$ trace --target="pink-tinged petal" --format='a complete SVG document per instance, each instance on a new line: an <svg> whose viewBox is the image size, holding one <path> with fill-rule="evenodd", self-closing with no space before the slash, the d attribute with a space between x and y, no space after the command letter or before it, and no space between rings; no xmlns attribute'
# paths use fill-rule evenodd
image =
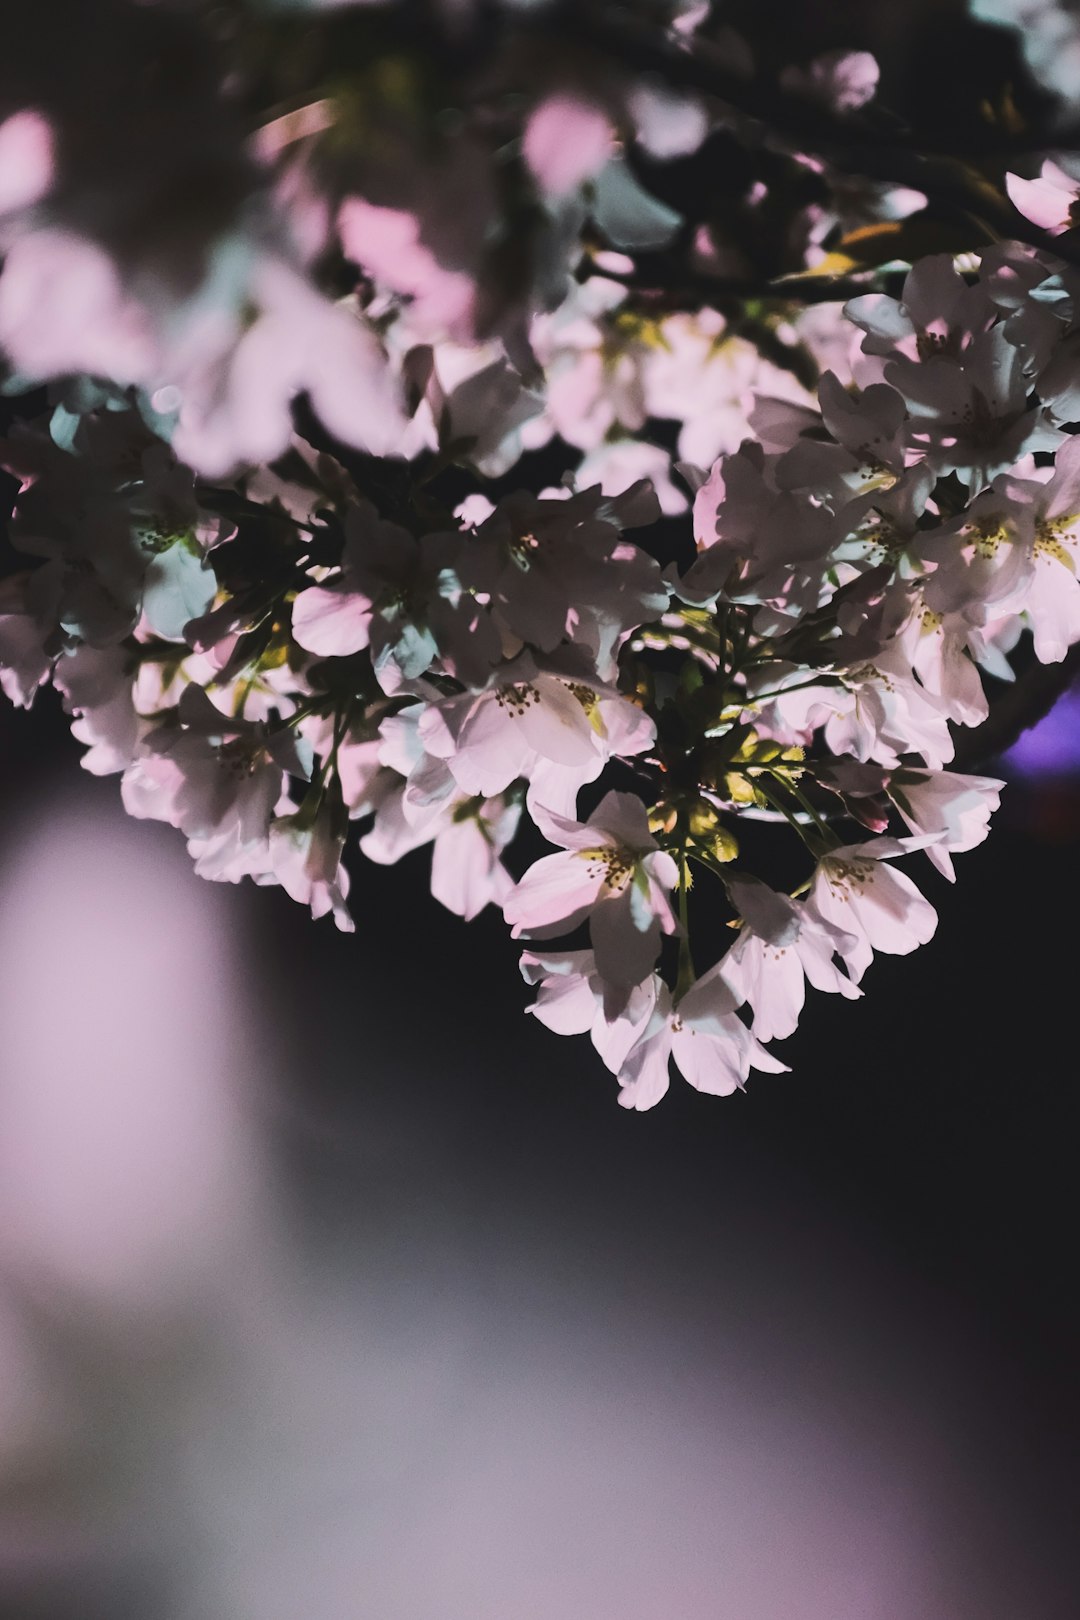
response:
<svg viewBox="0 0 1080 1620"><path fill-rule="evenodd" d="M656 727L650 716L629 700L620 697L600 699L598 714L607 752L614 757L633 757L644 752L654 744L656 739Z"/></svg>
<svg viewBox="0 0 1080 1620"><path fill-rule="evenodd" d="M887 450L904 424L906 414L903 398L886 384L871 384L857 397L852 397L832 372L825 372L818 385L823 419L832 435L856 456L866 456L868 448L879 452Z"/></svg>
<svg viewBox="0 0 1080 1620"><path fill-rule="evenodd" d="M1080 182L1067 172L1050 158L1044 159L1041 170L1041 177L1043 181L1075 196L1080 192Z"/></svg>
<svg viewBox="0 0 1080 1620"><path fill-rule="evenodd" d="M972 383L967 370L963 370L947 359L932 356L928 359L916 361L900 354L885 366L885 382L903 394L909 414L913 419L951 424L960 423L972 408Z"/></svg>
<svg viewBox="0 0 1080 1620"><path fill-rule="evenodd" d="M959 319L969 296L966 284L957 271L951 253L940 253L926 256L918 261L905 279L903 291L903 304L913 321L923 330L942 330Z"/></svg>
<svg viewBox="0 0 1080 1620"><path fill-rule="evenodd" d="M241 464L270 461L284 449L292 430L291 399L302 389L300 352L286 317L261 313L222 363L223 377L215 390L195 389L184 395L171 444L180 457L210 478L225 477Z"/></svg>
<svg viewBox="0 0 1080 1620"><path fill-rule="evenodd" d="M344 310L331 306L324 321L325 330L315 335L309 368L304 379L314 412L334 437L378 457L393 454L398 448L407 424L397 384L375 336Z"/></svg>
<svg viewBox="0 0 1080 1620"><path fill-rule="evenodd" d="M659 922L663 933L667 935L678 934L680 927L670 902L668 892L678 880L678 872L671 857L661 851L644 858L638 868L633 887L633 903L638 926L643 926L638 910L639 906L648 906Z"/></svg>
<svg viewBox="0 0 1080 1620"><path fill-rule="evenodd" d="M417 751L405 771L382 753L383 760L409 778L406 796L406 811L411 815L423 817L433 808L441 808L453 793L455 785L452 775L444 760L434 758ZM410 725L409 729L415 738L415 725Z"/></svg>
<svg viewBox="0 0 1080 1620"><path fill-rule="evenodd" d="M841 895L834 891L820 875L811 890L808 903L814 916L824 922L845 930L847 938L840 952L852 982L858 984L873 959L873 951L863 927Z"/></svg>
<svg viewBox="0 0 1080 1620"><path fill-rule="evenodd" d="M540 988L536 1001L525 1010L554 1032L565 1035L585 1033L592 1028L597 1012L596 998L584 977L549 978Z"/></svg>
<svg viewBox="0 0 1080 1620"><path fill-rule="evenodd" d="M1051 518L1080 514L1080 437L1074 436L1067 438L1056 454L1053 477L1047 488L1047 516Z"/></svg>
<svg viewBox="0 0 1080 1620"><path fill-rule="evenodd" d="M27 109L11 115L0 124L0 215L32 206L42 198L51 187L54 176L54 144L50 124L40 113Z"/></svg>
<svg viewBox="0 0 1080 1620"><path fill-rule="evenodd" d="M1023 216L1050 234L1059 234L1069 227L1071 209L1080 188L1073 185L1071 192L1045 178L1029 180L1007 171L1005 178L1006 189L1010 199Z"/></svg>
<svg viewBox="0 0 1080 1620"><path fill-rule="evenodd" d="M622 1012L611 1020L604 1017L601 1011L594 1021L592 1028L593 1045L610 1072L618 1074L622 1069L628 1054L647 1026L656 1007L658 979L652 974L646 981L632 990Z"/></svg>
<svg viewBox="0 0 1080 1620"><path fill-rule="evenodd" d="M784 946L793 942L799 933L799 920L796 906L787 895L779 893L753 876L739 874L728 877L726 884L732 903L755 935L773 945Z"/></svg>
<svg viewBox="0 0 1080 1620"><path fill-rule="evenodd" d="M652 882L668 890L673 889L679 881L679 869L673 857L665 851L655 851L647 856L642 863Z"/></svg>
<svg viewBox="0 0 1080 1620"><path fill-rule="evenodd" d="M529 747L546 759L565 765L579 765L597 754L598 737L582 704L563 682L546 677L538 684L527 683L499 692L497 700L504 704L511 722L520 729Z"/></svg>
<svg viewBox="0 0 1080 1620"><path fill-rule="evenodd" d="M790 1073L790 1067L779 1060L763 1046L755 1036L751 1036L749 1045L750 1061L750 1066L758 1071L773 1073Z"/></svg>
<svg viewBox="0 0 1080 1620"><path fill-rule="evenodd" d="M525 774L524 767L534 752L521 725L491 694L486 694L462 723L457 740L457 752L452 745L445 751L438 731L425 713L420 725L421 734L429 751L445 757L456 780L465 792L490 797L503 792L518 776Z"/></svg>
<svg viewBox="0 0 1080 1620"><path fill-rule="evenodd" d="M678 932L679 926L664 888L653 879L650 869L651 863L657 859L670 861L670 857L650 855L638 864L628 889L631 913L635 926L640 932L652 926L653 918L658 923L663 933L669 935Z"/></svg>
<svg viewBox="0 0 1080 1620"><path fill-rule="evenodd" d="M620 1084L619 1103L624 1108L643 1111L655 1106L667 1092L670 1082L669 1069L672 1035L669 1013L659 1004L646 1032L629 1052L618 1076Z"/></svg>
<svg viewBox="0 0 1080 1620"><path fill-rule="evenodd" d="M564 197L600 170L612 155L614 142L610 120L598 106L574 96L557 94L545 98L529 115L524 132L522 150L526 164L542 190L552 199Z"/></svg>
<svg viewBox="0 0 1080 1620"><path fill-rule="evenodd" d="M827 858L819 869L811 893L810 908L822 918L851 933L856 940L855 946L840 948L852 979L859 981L875 950L888 954L908 954L934 935L937 919L935 910L906 875L869 858L852 857L852 851L841 851Z"/></svg>
<svg viewBox="0 0 1080 1620"><path fill-rule="evenodd" d="M742 1087L749 1069L749 1057L745 1050L750 1033L733 1014L726 1029L718 1035L697 1029L693 1025L676 1023L672 1040L672 1055L683 1077L698 1091L715 1095L729 1095Z"/></svg>
<svg viewBox="0 0 1080 1620"><path fill-rule="evenodd" d="M724 476L724 463L722 459L715 464L706 480L697 490L693 506L693 531L696 544L700 548L706 548L715 544L718 538L718 513L726 495L726 486Z"/></svg>
<svg viewBox="0 0 1080 1620"><path fill-rule="evenodd" d="M1031 621L1036 656L1042 663L1061 662L1070 647L1080 639L1080 585L1070 569L1048 552L1039 552L1025 608Z"/></svg>
<svg viewBox="0 0 1080 1620"><path fill-rule="evenodd" d="M649 829L647 812L643 802L636 794L610 791L592 813L587 824L589 828L601 831L613 843L632 851L656 850L656 843ZM677 881L677 875L671 882Z"/></svg>
<svg viewBox="0 0 1080 1620"><path fill-rule="evenodd" d="M653 157L665 162L697 151L708 133L711 120L703 104L696 97L670 90L656 82L640 80L629 88L627 106L634 123L637 142Z"/></svg>
<svg viewBox="0 0 1080 1620"><path fill-rule="evenodd" d="M337 756L337 770L344 803L351 812L358 814L362 806L367 804L370 790L381 769L379 756L380 744L378 739L359 741L347 736L339 746Z"/></svg>
<svg viewBox="0 0 1080 1620"><path fill-rule="evenodd" d="M956 874L951 856L944 847L932 845L927 847L926 854L931 863L948 882L955 882Z"/></svg>
<svg viewBox="0 0 1080 1620"><path fill-rule="evenodd" d="M56 229L27 232L10 245L0 278L0 341L19 372L35 381L82 371L125 384L143 383L153 372L159 359L147 312L126 295L116 268L105 252L85 238Z"/></svg>
<svg viewBox="0 0 1080 1620"><path fill-rule="evenodd" d="M878 837L836 850L830 858L864 857L871 860L885 860L899 858L912 851L922 849L936 840L940 835L936 832L927 832L901 838Z"/></svg>
<svg viewBox="0 0 1080 1620"><path fill-rule="evenodd" d="M868 937L875 949L892 954L906 954L928 941L934 934L937 924L937 913L907 875L892 868L877 864L865 883L867 903L864 909Z"/></svg>
<svg viewBox="0 0 1080 1620"><path fill-rule="evenodd" d="M406 211L376 206L359 197L350 197L343 202L339 211L338 222L343 249L348 257L365 268L376 278L398 292L415 293L427 275L434 271L436 262L428 249L419 245L419 221L415 215Z"/></svg>
<svg viewBox="0 0 1080 1620"><path fill-rule="evenodd" d="M431 890L433 897L464 920L470 921L491 902L504 903L513 891L513 881L497 857L477 820L471 818L450 824L435 840L432 859Z"/></svg>
<svg viewBox="0 0 1080 1620"><path fill-rule="evenodd" d="M988 836L990 815L997 809L1003 784L1000 780L943 772L922 779L905 780L889 789L903 820L916 832L926 831L938 834L941 842L926 846L926 854L938 870L951 882L955 879L949 851L967 852Z"/></svg>
<svg viewBox="0 0 1080 1620"><path fill-rule="evenodd" d="M642 929L633 915L632 883L616 895L602 894L590 918L590 936L595 956L597 972L607 984L622 990L638 984L652 972L659 952L661 933L659 918L647 912L647 925Z"/></svg>
<svg viewBox="0 0 1080 1620"><path fill-rule="evenodd" d="M530 807L530 814L535 824L547 841L568 850L578 850L592 848L613 842L596 823L596 812L584 823L559 813L535 801Z"/></svg>
<svg viewBox="0 0 1080 1620"><path fill-rule="evenodd" d="M418 218L410 212L375 206L358 196L344 200L337 219L345 253L385 286L414 300L409 319L416 315L425 333L433 336L447 334L463 342L471 338L476 291L474 279L463 271L444 268L420 239Z"/></svg>
<svg viewBox="0 0 1080 1620"><path fill-rule="evenodd" d="M747 1001L753 1010L753 1033L761 1040L784 1039L796 1030L805 1000L805 976L799 956L792 946L777 947L769 945L749 930L743 930L723 962L724 979L736 994Z"/></svg>
<svg viewBox="0 0 1080 1620"><path fill-rule="evenodd" d="M538 812L559 815L568 821L575 820L578 795L583 783L594 780L603 768L603 759L598 755L578 766L568 768L534 755L528 767L529 783L526 802L529 813L536 821Z"/></svg>
<svg viewBox="0 0 1080 1620"><path fill-rule="evenodd" d="M134 818L164 821L174 826L180 825L177 797L184 784L184 775L178 765L164 755L150 755L135 761L125 772L121 784L121 796L125 812Z"/></svg>
<svg viewBox="0 0 1080 1620"><path fill-rule="evenodd" d="M807 928L795 946L807 980L817 990L829 993L839 993L843 998L852 1000L861 998L863 992L853 981L836 966L832 959L833 950L842 952L854 943L850 935L841 935L839 942L830 941L820 936L814 937Z"/></svg>
<svg viewBox="0 0 1080 1620"><path fill-rule="evenodd" d="M368 599L339 582L329 586L315 585L302 590L293 604L292 625L293 638L301 648L320 657L344 657L355 653L368 646L371 615L371 605Z"/></svg>
<svg viewBox="0 0 1080 1620"><path fill-rule="evenodd" d="M411 779L424 757L425 752L436 757L445 770L445 757L452 753L455 745L452 734L445 726L444 717L440 710L417 705L408 707L382 720L379 727L379 759L382 764ZM445 742L445 747L434 746L439 739Z"/></svg>
<svg viewBox="0 0 1080 1620"><path fill-rule="evenodd" d="M430 829L416 827L404 814L403 793L400 789L387 795L379 806L373 826L359 841L360 848L368 859L383 865L394 864L406 854L428 842L431 835Z"/></svg>
<svg viewBox="0 0 1080 1620"><path fill-rule="evenodd" d="M44 649L44 630L29 614L0 614L0 688L13 704L29 709L41 684L48 676L53 660Z"/></svg>
<svg viewBox="0 0 1080 1620"><path fill-rule="evenodd" d="M856 110L871 100L876 93L880 76L880 68L874 56L868 51L855 50L828 53L811 63L809 73L812 82L820 86L833 110L843 113Z"/></svg>
<svg viewBox="0 0 1080 1620"><path fill-rule="evenodd" d="M908 314L896 300L885 295L872 293L855 298L844 305L843 315L867 334L867 341L863 344L867 354L889 354L905 340L914 336L914 327Z"/></svg>
<svg viewBox="0 0 1080 1620"><path fill-rule="evenodd" d="M723 1020L736 1009L739 1003L723 975L723 959L698 979L686 994L679 1000L678 1013L683 1020L691 1019L699 1027L709 1026L716 1032L725 1027Z"/></svg>
<svg viewBox="0 0 1080 1620"><path fill-rule="evenodd" d="M531 951L523 952L519 962L519 969L526 983L534 985L549 977L589 976L593 969L592 952L587 950L549 952L542 955Z"/></svg>
<svg viewBox="0 0 1080 1620"><path fill-rule="evenodd" d="M584 921L597 901L605 883L605 869L600 862L587 860L579 853L566 852L543 857L530 867L508 898L504 908L504 917L512 927L514 936L558 926L558 932L567 932ZM642 971L634 982L645 977Z"/></svg>
<svg viewBox="0 0 1080 1620"><path fill-rule="evenodd" d="M324 299L311 283L280 261L268 259L261 263L252 290L265 311L238 347L232 370L237 388L244 350L250 343L253 353L243 392L250 407L256 407L254 392L264 374L267 391L275 387L287 406L296 393L306 389L314 409L329 431L343 442L382 456L392 451L404 432L405 418L396 383L375 334L353 313Z"/></svg>

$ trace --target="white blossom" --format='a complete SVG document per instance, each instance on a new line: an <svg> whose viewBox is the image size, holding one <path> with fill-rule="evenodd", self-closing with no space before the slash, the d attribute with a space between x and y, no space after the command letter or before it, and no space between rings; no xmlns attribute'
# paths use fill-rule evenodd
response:
<svg viewBox="0 0 1080 1620"><path fill-rule="evenodd" d="M930 842L926 836L913 839L881 839L836 848L820 859L808 896L807 908L811 916L849 938L836 946L853 980L858 984L876 952L904 956L934 936L937 914L909 877L884 863Z"/></svg>
<svg viewBox="0 0 1080 1620"><path fill-rule="evenodd" d="M720 975L718 966L698 980L684 995L674 1002L666 986L659 987L653 1015L621 1064L619 1103L624 1107L641 1111L653 1107L666 1093L670 1080L670 1064L672 1059L685 1080L697 1090L714 1095L728 1095L743 1088L751 1067L773 1073L788 1072L760 1043L736 1014L737 997Z"/></svg>
<svg viewBox="0 0 1080 1620"><path fill-rule="evenodd" d="M503 904L504 915L514 934L545 938L570 932L588 918L596 969L602 980L616 992L608 999L609 1010L653 970L662 934L674 933L677 925L666 894L678 882L678 868L670 855L661 850L649 831L645 808L639 797L610 791L584 823L534 809L534 817L550 842L560 845L565 853L543 857L531 867Z"/></svg>
<svg viewBox="0 0 1080 1620"><path fill-rule="evenodd" d="M826 922L805 904L768 888L756 878L731 876L727 881L728 891L742 918L742 926L721 964L721 976L740 1002L748 1002L753 1012L752 1033L761 1041L786 1038L795 1031L804 1003L806 985L853 1000L861 994L858 986L835 966L834 955L853 948L852 938Z"/></svg>

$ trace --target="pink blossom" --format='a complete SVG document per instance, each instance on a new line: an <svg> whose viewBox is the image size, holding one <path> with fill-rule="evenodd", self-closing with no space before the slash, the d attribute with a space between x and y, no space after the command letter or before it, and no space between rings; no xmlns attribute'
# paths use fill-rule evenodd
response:
<svg viewBox="0 0 1080 1620"><path fill-rule="evenodd" d="M355 926L346 906L350 877L341 862L345 831L331 802L324 799L313 816L302 811L277 817L269 825L266 868L254 874L256 883L279 883L294 900L310 907L314 919L331 913L339 931L354 932Z"/></svg>
<svg viewBox="0 0 1080 1620"><path fill-rule="evenodd" d="M860 982L875 953L906 955L934 936L937 914L906 874L895 871L884 863L933 840L926 835L913 839L879 839L835 849L820 860L806 904L811 915L848 938L837 947L854 982Z"/></svg>
<svg viewBox="0 0 1080 1620"><path fill-rule="evenodd" d="M672 857L660 849L650 832L643 802L632 794L609 792L584 824L535 808L534 817L550 842L560 845L565 853L546 856L534 863L507 899L502 910L515 938L523 934L543 938L568 933L588 918L597 971L604 982L618 991L606 1005L612 1012L653 969L662 935L676 932L677 925L666 894L678 882L678 870Z"/></svg>
<svg viewBox="0 0 1080 1620"><path fill-rule="evenodd" d="M497 671L483 691L452 698L428 709L419 725L428 751L444 759L464 792L490 797L503 792L516 778L541 779L550 787L563 786L558 802L546 794L542 802L562 807L584 782L595 780L610 756L633 756L647 749L656 736L653 721L615 690L592 678L540 668L529 655L523 654Z"/></svg>
<svg viewBox="0 0 1080 1620"><path fill-rule="evenodd" d="M934 841L925 846L925 853L938 870L952 882L956 878L950 853L967 851L981 843L988 837L990 816L998 807L1001 789L1006 785L1002 780L945 771L933 774L905 770L892 775L887 790L904 821L915 835L933 835Z"/></svg>
<svg viewBox="0 0 1080 1620"><path fill-rule="evenodd" d="M676 1003L665 986L658 987L655 1008L648 1023L630 1050L619 1071L619 1104L628 1109L645 1110L655 1106L668 1091L671 1059L692 1088L713 1095L728 1095L743 1088L751 1067L778 1074L788 1069L763 1047L737 1015L738 998L721 977L718 965L697 981Z"/></svg>
<svg viewBox="0 0 1080 1620"><path fill-rule="evenodd" d="M659 982L653 975L632 989L624 1005L609 1017L604 1007L609 990L597 971L592 951L550 952L543 955L525 952L520 959L521 972L527 983L540 985L536 1000L527 1010L556 1034L589 1033L599 1055L612 1072L618 1074L631 1047L644 1032L656 1005Z"/></svg>
<svg viewBox="0 0 1080 1620"><path fill-rule="evenodd" d="M744 920L739 934L720 965L720 975L739 1001L747 1001L753 1010L752 1033L762 1042L789 1036L797 1026L804 1002L806 981L815 988L855 1000L861 993L857 986L832 961L842 945L850 950L853 940L812 912L805 904L773 891L754 877L733 876L727 882L728 894Z"/></svg>
<svg viewBox="0 0 1080 1620"><path fill-rule="evenodd" d="M1009 172L1005 176L1006 191L1020 213L1050 234L1059 235L1073 225L1072 213L1080 192L1080 183L1048 158L1043 162L1039 178L1030 180Z"/></svg>

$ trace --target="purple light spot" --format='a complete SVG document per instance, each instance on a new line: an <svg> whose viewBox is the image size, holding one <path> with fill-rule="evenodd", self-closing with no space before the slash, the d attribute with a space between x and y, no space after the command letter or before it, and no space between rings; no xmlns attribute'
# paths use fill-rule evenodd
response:
<svg viewBox="0 0 1080 1620"><path fill-rule="evenodd" d="M1073 687L1063 695L1045 717L1022 735L1003 757L1003 763L1016 776L1033 780L1080 776L1080 687Z"/></svg>

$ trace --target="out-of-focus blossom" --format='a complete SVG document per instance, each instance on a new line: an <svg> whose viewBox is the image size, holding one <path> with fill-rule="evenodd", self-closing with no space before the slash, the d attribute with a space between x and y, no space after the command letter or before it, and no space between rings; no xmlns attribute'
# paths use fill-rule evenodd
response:
<svg viewBox="0 0 1080 1620"><path fill-rule="evenodd" d="M806 69L786 68L780 77L784 87L821 102L836 113L856 111L872 99L877 91L880 71L877 61L869 52L836 50L815 58Z"/></svg>
<svg viewBox="0 0 1080 1620"><path fill-rule="evenodd" d="M410 299L409 325L418 336L446 336L467 340L473 329L476 294L475 280L465 272L446 269L420 239L420 225L416 216L404 210L377 206L359 197L349 197L342 203L338 220L344 251L381 283Z"/></svg>
<svg viewBox="0 0 1080 1620"><path fill-rule="evenodd" d="M31 207L47 194L55 178L55 160L53 135L49 123L41 113L28 109L13 114L0 122L0 219L17 211Z"/></svg>
<svg viewBox="0 0 1080 1620"><path fill-rule="evenodd" d="M610 120L601 108L575 96L557 93L545 99L531 112L525 126L522 147L525 162L544 193L556 201L572 192L601 170L612 154L614 141Z"/></svg>

